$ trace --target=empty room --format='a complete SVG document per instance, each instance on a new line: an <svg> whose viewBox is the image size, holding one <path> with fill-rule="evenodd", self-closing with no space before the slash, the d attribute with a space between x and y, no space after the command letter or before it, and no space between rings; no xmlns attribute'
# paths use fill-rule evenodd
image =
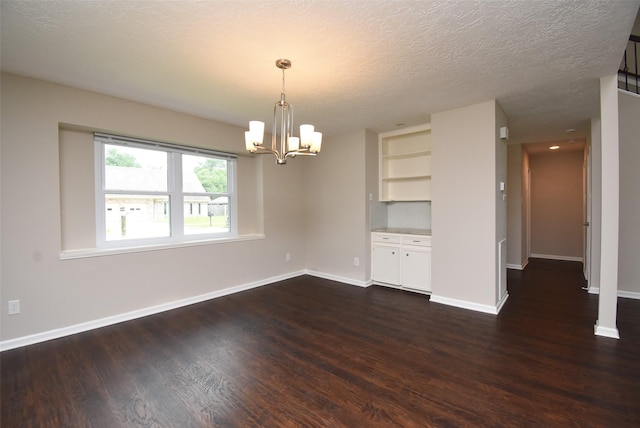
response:
<svg viewBox="0 0 640 428"><path fill-rule="evenodd" d="M637 53L640 47L639 0L603 1L247 1L1 1L0 6L0 390L1 427L255 427L640 426L640 209L640 97Z"/></svg>

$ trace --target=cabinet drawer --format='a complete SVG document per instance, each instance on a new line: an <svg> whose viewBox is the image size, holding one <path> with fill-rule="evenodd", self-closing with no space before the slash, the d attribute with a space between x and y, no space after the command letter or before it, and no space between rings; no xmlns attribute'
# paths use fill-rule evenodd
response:
<svg viewBox="0 0 640 428"><path fill-rule="evenodd" d="M417 235L411 236L404 235L402 238L402 245L422 246L431 247L431 236L421 236Z"/></svg>
<svg viewBox="0 0 640 428"><path fill-rule="evenodd" d="M372 240L373 242L382 243L393 243L397 244L401 243L401 236L397 234L391 233L383 233L376 232L372 233Z"/></svg>

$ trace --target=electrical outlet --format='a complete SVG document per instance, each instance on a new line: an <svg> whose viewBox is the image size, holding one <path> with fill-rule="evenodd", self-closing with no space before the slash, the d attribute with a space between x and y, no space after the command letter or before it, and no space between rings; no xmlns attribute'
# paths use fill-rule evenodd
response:
<svg viewBox="0 0 640 428"><path fill-rule="evenodd" d="M285 258L285 259L287 262L291 260L291 255L290 253L286 253Z"/></svg>
<svg viewBox="0 0 640 428"><path fill-rule="evenodd" d="M359 259L360 258L356 257L354 259L354 266L357 266L355 267L359 266Z"/></svg>
<svg viewBox="0 0 640 428"><path fill-rule="evenodd" d="M20 314L20 300L11 300L13 301L8 301L8 315Z"/></svg>

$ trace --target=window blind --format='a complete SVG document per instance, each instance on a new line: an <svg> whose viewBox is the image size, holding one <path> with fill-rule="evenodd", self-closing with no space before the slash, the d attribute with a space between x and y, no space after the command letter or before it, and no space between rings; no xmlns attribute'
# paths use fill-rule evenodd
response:
<svg viewBox="0 0 640 428"><path fill-rule="evenodd" d="M135 146L143 148L150 148L157 147L158 149L167 150L188 154L196 154L215 157L228 160L237 160L237 155L236 154L219 151L203 148L199 148L168 143L120 136L102 133L94 133L94 140L103 143L110 143L131 146Z"/></svg>

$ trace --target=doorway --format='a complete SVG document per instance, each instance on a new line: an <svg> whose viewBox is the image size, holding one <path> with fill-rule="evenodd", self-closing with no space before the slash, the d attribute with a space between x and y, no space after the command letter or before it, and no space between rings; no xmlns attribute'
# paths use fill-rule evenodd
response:
<svg viewBox="0 0 640 428"><path fill-rule="evenodd" d="M527 257L558 260L577 261L583 263L584 272L587 278L589 270L588 241L589 234L584 225L588 220L589 181L588 154L584 140L580 141L551 143L537 143L523 144L523 149L526 153L527 161L523 165L524 194L526 207L526 245Z"/></svg>

